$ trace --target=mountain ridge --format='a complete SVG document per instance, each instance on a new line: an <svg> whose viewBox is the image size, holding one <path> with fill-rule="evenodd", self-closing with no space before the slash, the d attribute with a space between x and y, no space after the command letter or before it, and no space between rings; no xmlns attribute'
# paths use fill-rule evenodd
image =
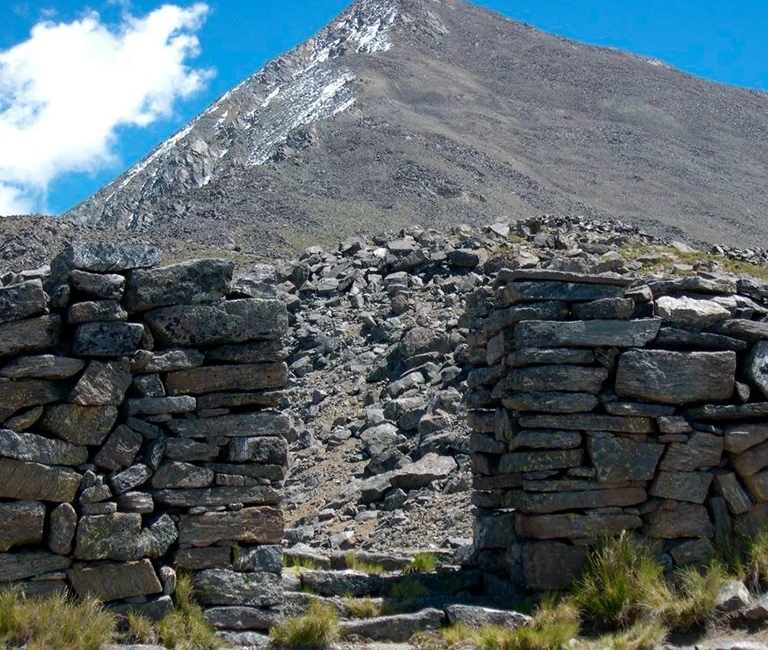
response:
<svg viewBox="0 0 768 650"><path fill-rule="evenodd" d="M463 223L489 223L497 217L552 213L621 218L666 232L682 229L693 239L744 246L767 232L768 195L761 180L768 156L760 135L768 130L768 96L761 92L708 82L645 57L556 37L489 11L454 0L359 0L310 40L270 62L215 103L134 167L65 215L74 222L179 237L267 255L382 225L395 229L414 223L442 227Z"/></svg>

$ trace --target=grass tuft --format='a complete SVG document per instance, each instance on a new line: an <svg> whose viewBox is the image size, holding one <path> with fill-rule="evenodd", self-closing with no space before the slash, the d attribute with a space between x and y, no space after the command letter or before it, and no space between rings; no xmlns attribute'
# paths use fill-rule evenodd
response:
<svg viewBox="0 0 768 650"><path fill-rule="evenodd" d="M158 631L152 621L134 612L130 612L128 618L128 635L131 641L139 644L152 645L157 644L159 637Z"/></svg>
<svg viewBox="0 0 768 650"><path fill-rule="evenodd" d="M654 621L636 623L627 630L603 636L595 641L582 641L576 646L576 650L651 650L663 642L668 635L668 630L661 623Z"/></svg>
<svg viewBox="0 0 768 650"><path fill-rule="evenodd" d="M383 566L379 564L362 560L353 553L348 553L345 557L345 563L347 568L371 575L382 575L385 571Z"/></svg>
<svg viewBox="0 0 768 650"><path fill-rule="evenodd" d="M274 644L279 647L290 648L324 649L336 642L340 636L339 622L337 612L332 606L318 602L313 602L305 616L288 618L270 631L270 636Z"/></svg>
<svg viewBox="0 0 768 650"><path fill-rule="evenodd" d="M167 648L175 648L179 650L211 650L220 647L222 643L204 617L203 611L194 599L192 581L190 576L182 574L178 576L175 594L175 608L164 616L158 625L158 636L163 645Z"/></svg>
<svg viewBox="0 0 768 650"><path fill-rule="evenodd" d="M283 555L283 564L284 568L298 572L301 570L315 570L319 568L318 563L311 558L305 557L291 557Z"/></svg>
<svg viewBox="0 0 768 650"><path fill-rule="evenodd" d="M758 588L768 586L768 530L762 530L747 540L746 544L747 548L746 555L746 570L747 578Z"/></svg>
<svg viewBox="0 0 768 650"><path fill-rule="evenodd" d="M368 597L360 599L349 596L345 598L345 605L353 617L359 619L363 619L376 617L381 614L381 606Z"/></svg>
<svg viewBox="0 0 768 650"><path fill-rule="evenodd" d="M416 573L419 574L433 573L438 567L438 560L434 554L426 552L420 552L415 555L411 561L410 565L405 569L405 573L410 574Z"/></svg>
<svg viewBox="0 0 768 650"><path fill-rule="evenodd" d="M17 591L13 590L0 594L0 646L24 646L29 650L96 650L112 641L116 631L116 617L104 610L101 603L91 597L77 602L64 595L58 595L38 600L26 599Z"/></svg>

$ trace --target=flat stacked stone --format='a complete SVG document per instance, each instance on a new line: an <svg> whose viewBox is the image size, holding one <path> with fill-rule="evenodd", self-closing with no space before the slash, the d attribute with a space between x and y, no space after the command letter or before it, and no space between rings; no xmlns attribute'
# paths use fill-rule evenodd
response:
<svg viewBox="0 0 768 650"><path fill-rule="evenodd" d="M158 268L162 255L158 249L138 244L71 245L53 264L49 280L28 280L0 288L0 545L0 589L9 582L33 596L42 593L39 585L102 599L121 616L131 609L155 618L168 609L175 582L174 565L193 572L210 619L218 628L264 629L278 620L281 597L282 485L293 428L291 420L273 409L280 402L288 376L281 341L289 321L282 301L231 296L233 264L224 260L195 260Z"/></svg>
<svg viewBox="0 0 768 650"><path fill-rule="evenodd" d="M696 276L644 286L633 277L610 274L589 275L552 270L499 270L493 292L484 287L468 300L467 322L471 323L467 404L471 409L474 503L479 509L478 530L501 520L512 522L494 544L476 538L481 565L494 574L533 590L566 589L584 564L584 548L602 536L633 529L660 541L672 564L684 564L709 558L716 525L728 527L768 501L768 323L763 320L766 297L730 277Z"/></svg>

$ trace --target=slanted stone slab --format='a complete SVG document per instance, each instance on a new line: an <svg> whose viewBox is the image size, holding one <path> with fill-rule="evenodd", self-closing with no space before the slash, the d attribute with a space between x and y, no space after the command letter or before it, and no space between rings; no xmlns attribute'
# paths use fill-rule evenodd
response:
<svg viewBox="0 0 768 650"><path fill-rule="evenodd" d="M686 412L686 417L691 421L708 420L712 420L716 421L753 419L764 418L768 418L768 402L758 402L739 405L706 405L690 409Z"/></svg>
<svg viewBox="0 0 768 650"><path fill-rule="evenodd" d="M522 557L523 571L526 587L531 590L539 592L548 592L567 589L579 578L587 562L587 553L586 548L558 542L544 541L542 542L529 542L524 545Z"/></svg>
<svg viewBox="0 0 768 650"><path fill-rule="evenodd" d="M724 335L704 332L696 332L670 327L662 327L655 342L661 346L684 346L700 350L742 351L749 345L744 341Z"/></svg>
<svg viewBox="0 0 768 650"><path fill-rule="evenodd" d="M601 390L603 383L608 377L608 370L602 367L598 368L586 367L575 365L544 365L520 368L513 371L506 378L497 388L507 391L526 392L539 392L554 391L597 394Z"/></svg>
<svg viewBox="0 0 768 650"><path fill-rule="evenodd" d="M50 528L48 542L49 548L55 553L62 555L68 555L72 552L72 547L77 525L77 514L74 508L71 504L63 503L52 510L50 518Z"/></svg>
<svg viewBox="0 0 768 650"><path fill-rule="evenodd" d="M733 425L725 428L724 433L724 446L726 451L736 454L742 453L750 448L768 440L768 423L761 423L757 424L743 424Z"/></svg>
<svg viewBox="0 0 768 650"><path fill-rule="evenodd" d="M100 468L113 472L130 467L134 460L144 439L141 434L124 425L120 425L115 429L95 456L93 462Z"/></svg>
<svg viewBox="0 0 768 650"><path fill-rule="evenodd" d="M582 437L581 433L574 431L540 430L523 430L513 436L508 445L508 451L512 452L518 449L526 448L541 449L553 449L560 450L577 448L581 445Z"/></svg>
<svg viewBox="0 0 768 650"><path fill-rule="evenodd" d="M565 492L535 493L528 493L524 491L510 491L503 498L504 507L513 508L520 512L538 514L546 514L571 510L592 509L608 507L620 507L636 505L645 502L648 496L645 489L631 487L627 488Z"/></svg>
<svg viewBox="0 0 768 650"><path fill-rule="evenodd" d="M626 438L598 432L588 437L587 448L596 473L597 480L601 482L636 481L645 481L653 479L660 458L664 450L664 445L653 443L642 443Z"/></svg>
<svg viewBox="0 0 768 650"><path fill-rule="evenodd" d="M214 512L197 515L181 515L179 525L179 543L183 546L207 546L222 541L242 542L249 544L278 544L282 543L283 527L283 518L281 510L271 507L246 508L233 512Z"/></svg>
<svg viewBox="0 0 768 650"><path fill-rule="evenodd" d="M80 485L82 476L71 469L15 460L0 458L0 475L3 479L0 483L0 497L19 500L44 501L59 503L72 502Z"/></svg>
<svg viewBox="0 0 768 650"><path fill-rule="evenodd" d="M505 328L509 328L520 322L532 320L543 321L563 321L569 316L568 302L548 301L539 303L530 303L515 305L502 309L494 310L488 317L484 324L484 331L487 337L491 337Z"/></svg>
<svg viewBox="0 0 768 650"><path fill-rule="evenodd" d="M391 478L392 487L410 490L426 487L435 481L446 477L458 468L457 463L452 457L440 456L434 453L428 453L418 461L394 472Z"/></svg>
<svg viewBox="0 0 768 650"><path fill-rule="evenodd" d="M64 399L66 395L66 388L59 383L39 380L29 380L25 381L8 381L0 382L0 422L5 420L21 409L48 404Z"/></svg>
<svg viewBox="0 0 768 650"><path fill-rule="evenodd" d="M543 321L527 321L519 323L515 329L515 344L517 348L532 347L615 347L624 348L645 346L656 337L661 323L661 319L643 319L626 321L598 320L561 322Z"/></svg>
<svg viewBox="0 0 768 650"><path fill-rule="evenodd" d="M192 412L197 408L197 401L195 397L183 395L175 397L150 397L131 399L127 400L127 407L129 416L134 417L150 415L169 414L178 414Z"/></svg>
<svg viewBox="0 0 768 650"><path fill-rule="evenodd" d="M112 274L92 273L76 269L71 271L69 276L71 287L76 291L96 297L108 299L120 300L123 296L125 284L125 276L118 274Z"/></svg>
<svg viewBox="0 0 768 650"><path fill-rule="evenodd" d="M284 302L276 300L242 299L223 302L218 304L168 307L148 312L145 316L145 321L150 328L158 344L167 347L191 347L219 345L248 342L254 340L279 338L288 328L288 314Z"/></svg>
<svg viewBox="0 0 768 650"><path fill-rule="evenodd" d="M649 284L655 297L663 295L668 295L672 293L696 293L716 295L731 295L737 293L737 281L732 278L723 277L715 278L706 278L698 276L688 276L671 280L663 280Z"/></svg>
<svg viewBox="0 0 768 650"><path fill-rule="evenodd" d="M536 451L509 453L502 456L499 465L498 473L534 472L548 470L576 467L581 465L583 458L583 451L579 449L570 450Z"/></svg>
<svg viewBox="0 0 768 650"><path fill-rule="evenodd" d="M129 276L124 298L124 303L130 312L137 312L172 305L205 303L217 301L225 297L231 287L234 265L231 261L220 259L202 259L188 261L154 269L133 271Z"/></svg>
<svg viewBox="0 0 768 650"><path fill-rule="evenodd" d="M702 505L672 501L665 501L661 507L644 516L643 534L649 537L667 539L705 537L712 537L714 533L714 528L710 520L706 507Z"/></svg>
<svg viewBox="0 0 768 650"><path fill-rule="evenodd" d="M162 251L156 247L142 244L126 243L78 243L68 247L64 254L66 260L70 268L99 273L111 273L155 266L161 262L163 257Z"/></svg>
<svg viewBox="0 0 768 650"><path fill-rule="evenodd" d="M88 450L84 447L78 446L59 440L53 439L30 433L18 433L8 430L0 430L0 456L18 460L53 465L77 466L86 463L88 459Z"/></svg>
<svg viewBox="0 0 768 650"><path fill-rule="evenodd" d="M703 329L731 317L730 311L721 305L711 300L699 300L684 296L677 298L662 295L656 302L657 314L666 322L670 322L677 325L694 327Z"/></svg>
<svg viewBox="0 0 768 650"><path fill-rule="evenodd" d="M732 352L676 352L660 350L630 350L620 356L615 387L617 395L666 404L682 404L713 400L724 400L731 397L734 389L736 366L736 354Z"/></svg>
<svg viewBox="0 0 768 650"><path fill-rule="evenodd" d="M59 344L61 318L57 315L47 315L36 318L11 322L0 325L0 356L8 356L41 351Z"/></svg>
<svg viewBox="0 0 768 650"><path fill-rule="evenodd" d="M74 336L73 353L79 356L92 357L119 357L133 354L138 348L144 333L144 326L139 323L105 322L103 323L88 323L78 326Z"/></svg>
<svg viewBox="0 0 768 650"><path fill-rule="evenodd" d="M738 338L747 341L754 342L768 339L768 322L737 319L725 321L712 328L717 333Z"/></svg>
<svg viewBox="0 0 768 650"><path fill-rule="evenodd" d="M393 643L407 643L416 633L439 629L445 623L446 617L442 610L430 608L413 613L400 614L363 619L343 621L340 626L345 635L354 635L375 641Z"/></svg>
<svg viewBox="0 0 768 650"><path fill-rule="evenodd" d="M746 361L745 369L745 373L752 382L762 393L766 397L768 397L768 341L760 341L753 346Z"/></svg>
<svg viewBox="0 0 768 650"><path fill-rule="evenodd" d="M714 479L714 488L716 493L723 497L731 514L736 515L744 514L751 509L753 504L739 482L735 474L730 472L716 475Z"/></svg>
<svg viewBox="0 0 768 650"><path fill-rule="evenodd" d="M205 393L219 392L236 390L253 391L282 388L287 382L287 364L280 362L271 364L256 364L221 366L209 366L170 373L166 381L166 387L169 395L197 395Z"/></svg>
<svg viewBox="0 0 768 650"><path fill-rule="evenodd" d="M732 457L732 464L737 473L744 478L753 474L768 466L768 441L758 445L751 447L739 455Z"/></svg>
<svg viewBox="0 0 768 650"><path fill-rule="evenodd" d="M452 604L445 608L449 623L453 625L462 624L471 627L478 628L489 625L503 626L509 628L515 628L529 623L531 617L515 611L494 609L472 605Z"/></svg>
<svg viewBox="0 0 768 650"><path fill-rule="evenodd" d="M658 474L649 491L650 496L668 499L703 504L706 498L713 476L711 474L696 472L662 472Z"/></svg>
<svg viewBox="0 0 768 650"><path fill-rule="evenodd" d="M37 279L22 282L5 287L0 287L0 323L24 319L39 314L44 313L47 309L47 297L41 280Z"/></svg>
<svg viewBox="0 0 768 650"><path fill-rule="evenodd" d="M279 624L283 618L282 613L276 609L238 606L225 606L223 607L210 607L205 609L204 614L205 620L216 629L233 630L267 630Z"/></svg>
<svg viewBox="0 0 768 650"><path fill-rule="evenodd" d="M68 572L68 577L75 591L80 598L90 596L105 602L122 599L157 594L162 592L162 586L149 559L145 559L135 562L102 564L93 566L85 566L74 568Z"/></svg>
<svg viewBox="0 0 768 650"><path fill-rule="evenodd" d="M768 471L764 471L745 477L744 481L749 492L755 502L760 503L768 501Z"/></svg>
<svg viewBox="0 0 768 650"><path fill-rule="evenodd" d="M66 404L57 404L46 408L45 414L40 422L42 429L62 439L77 445L101 445L117 419L118 411L115 406L85 406Z"/></svg>
<svg viewBox="0 0 768 650"><path fill-rule="evenodd" d="M585 393L541 392L533 392L529 393L520 393L502 398L502 405L506 408L520 412L567 413L576 413L591 412L598 404L597 398L593 395Z"/></svg>
<svg viewBox="0 0 768 650"><path fill-rule="evenodd" d="M653 421L646 417L626 417L596 414L574 414L570 415L545 415L521 416L518 423L524 428L533 428L588 431L602 431L628 433L652 433L654 429Z"/></svg>
<svg viewBox="0 0 768 650"><path fill-rule="evenodd" d="M516 518L516 532L519 537L537 539L551 539L564 538L568 539L591 538L617 535L624 531L639 528L643 525L639 516L624 514L580 514L571 513L554 515L527 515L519 514Z"/></svg>
<svg viewBox="0 0 768 650"><path fill-rule="evenodd" d="M365 595L375 594L380 588L383 580L377 575L371 575L360 571L349 569L338 571L316 570L302 571L300 578L304 587L308 588L324 596L338 596L349 595L357 597Z"/></svg>
<svg viewBox="0 0 768 650"><path fill-rule="evenodd" d="M666 453L660 464L660 469L665 471L690 472L703 468L715 467L720 464L724 447L724 441L722 436L707 433L700 431L695 431L689 438L688 443L673 443L669 445Z"/></svg>
<svg viewBox="0 0 768 650"><path fill-rule="evenodd" d="M20 501L15 503L0 503L0 520L2 524L0 528L0 553L4 553L15 547L40 543L43 538L46 510L44 505L40 502Z"/></svg>
<svg viewBox="0 0 768 650"><path fill-rule="evenodd" d="M108 560L124 561L135 560L139 558L138 540L142 524L142 516L137 513L117 513L109 515L84 516L80 518L77 528L74 556L80 560Z"/></svg>
<svg viewBox="0 0 768 650"><path fill-rule="evenodd" d="M202 605L233 605L253 607L266 607L278 605L282 602L282 585L280 576L272 573L261 572L243 573L225 569L214 568L201 571L194 575L193 580L196 598Z"/></svg>
<svg viewBox="0 0 768 650"><path fill-rule="evenodd" d="M269 486L253 486L251 487L217 487L201 489L180 489L152 490L151 495L156 503L172 507L213 507L224 506L236 503L241 503L247 505L278 505L281 501L279 492Z"/></svg>
<svg viewBox="0 0 768 650"><path fill-rule="evenodd" d="M118 301L112 300L98 300L96 301L89 301L79 302L71 304L67 312L67 322L73 325L96 322L126 321L129 315Z"/></svg>
<svg viewBox="0 0 768 650"><path fill-rule="evenodd" d="M497 283L506 283L518 281L541 281L564 282L575 282L587 284L612 285L622 287L630 287L635 280L635 276L623 276L613 273L591 274L537 268L535 269L520 269L516 270L504 269L499 270L497 277Z"/></svg>
<svg viewBox="0 0 768 650"><path fill-rule="evenodd" d="M84 368L85 364L83 360L51 355L38 355L18 358L5 366L0 371L0 376L7 377L14 380L25 379L60 380L74 376Z"/></svg>
<svg viewBox="0 0 768 650"><path fill-rule="evenodd" d="M72 559L43 551L25 551L14 553L0 553L0 584L21 580L67 569L72 565Z"/></svg>
<svg viewBox="0 0 768 650"><path fill-rule="evenodd" d="M69 401L73 403L88 406L103 406L107 405L120 406L133 379L129 363L125 361L91 361L75 387L69 395Z"/></svg>
<svg viewBox="0 0 768 650"><path fill-rule="evenodd" d="M538 348L523 348L525 349L516 350L507 355L507 364L512 367L522 367L530 365L549 364L571 364L590 365L594 363L594 351L584 349Z"/></svg>
<svg viewBox="0 0 768 650"><path fill-rule="evenodd" d="M593 301L621 297L624 293L623 287L613 285L593 284L555 281L515 281L506 285L502 292L502 298L507 305L520 302L532 302L546 300L555 300L571 302L578 302Z"/></svg>
<svg viewBox="0 0 768 650"><path fill-rule="evenodd" d="M197 438L216 436L234 437L239 436L279 436L288 437L292 429L292 420L287 416L279 414L257 412L252 413L197 419L173 420L167 423L167 427L175 434L182 437Z"/></svg>

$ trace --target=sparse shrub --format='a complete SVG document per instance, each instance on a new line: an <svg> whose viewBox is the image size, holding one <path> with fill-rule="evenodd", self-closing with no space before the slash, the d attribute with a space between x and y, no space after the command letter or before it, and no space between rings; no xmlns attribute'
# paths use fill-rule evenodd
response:
<svg viewBox="0 0 768 650"><path fill-rule="evenodd" d="M372 618L381 615L381 606L368 597L360 599L349 596L345 598L345 605L353 617L359 619Z"/></svg>
<svg viewBox="0 0 768 650"><path fill-rule="evenodd" d="M141 644L153 645L157 643L158 639L158 631L152 621L134 612L130 612L128 618L128 634L131 641Z"/></svg>
<svg viewBox="0 0 768 650"><path fill-rule="evenodd" d="M420 552L413 557L409 566L405 569L405 573L413 573L424 574L434 572L438 566L438 561L434 554L426 552Z"/></svg>
<svg viewBox="0 0 768 650"><path fill-rule="evenodd" d="M91 598L80 601L76 601L64 595L57 595L42 599L26 599L17 591L10 591L0 594L0 645L17 646L25 645L28 650L96 650L113 640L116 628L116 618L104 610L101 603Z"/></svg>
<svg viewBox="0 0 768 650"><path fill-rule="evenodd" d="M605 540L591 553L587 566L581 579L574 587L574 602L587 619L595 623L609 627L617 627L633 623L645 614L645 602L649 591L659 592L665 584L663 568L646 543L624 533L618 537Z"/></svg>
<svg viewBox="0 0 768 650"><path fill-rule="evenodd" d="M379 564L362 560L353 553L348 553L345 557L345 563L347 568L371 575L379 575L385 572L385 570L383 566Z"/></svg>
<svg viewBox="0 0 768 650"><path fill-rule="evenodd" d="M557 603L549 598L543 602L528 625L512 628L501 626L484 626L477 631L475 644L482 650L553 650L567 644L571 638L578 634L580 628L578 611L574 605L566 601Z"/></svg>
<svg viewBox="0 0 768 650"><path fill-rule="evenodd" d="M289 618L271 630L270 636L276 646L288 648L297 648L320 649L326 648L338 640L340 635L338 615L332 606L318 602L313 602L307 614L303 616Z"/></svg>
<svg viewBox="0 0 768 650"><path fill-rule="evenodd" d="M180 650L204 650L218 648L223 644L216 635L214 630L206 621L202 610L198 604L194 601L192 580L190 576L182 574L178 576L176 590L174 597L175 605L174 609L165 615L158 625L158 637L166 648L176 648Z"/></svg>

